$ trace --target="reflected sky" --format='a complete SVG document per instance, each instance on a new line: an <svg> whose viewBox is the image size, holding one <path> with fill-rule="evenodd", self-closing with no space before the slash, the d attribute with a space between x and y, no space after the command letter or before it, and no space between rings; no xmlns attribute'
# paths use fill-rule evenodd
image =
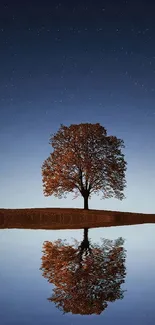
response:
<svg viewBox="0 0 155 325"><path fill-rule="evenodd" d="M93 315L87 316L73 315L70 313L63 315L54 305L46 299L51 296L53 285L48 283L47 280L42 277L40 269L42 253L42 249L44 241L54 241L58 239L65 239L70 243L74 237L80 242L83 238L83 230L62 230L58 231L28 230L0 230L0 307L0 323L5 325L20 324L55 324L76 324L89 322L91 324L103 324L104 321L107 324L131 324L131 322L141 324L155 324L154 304L155 296L155 262L154 258L155 246L155 225L146 225L129 226L92 229L89 230L89 236L92 243L95 242L101 243L100 238L103 237L112 240L121 237L125 238L124 246L126 250L126 267L127 273L123 287L126 291L123 300L117 300L109 305L100 316Z"/></svg>

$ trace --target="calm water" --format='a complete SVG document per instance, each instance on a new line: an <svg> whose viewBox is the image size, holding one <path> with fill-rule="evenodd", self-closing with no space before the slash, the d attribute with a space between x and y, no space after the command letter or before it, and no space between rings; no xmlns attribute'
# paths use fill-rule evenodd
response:
<svg viewBox="0 0 155 325"><path fill-rule="evenodd" d="M155 224L143 225L90 229L88 234L91 244L97 243L101 248L102 238L113 240L123 236L125 240L123 247L126 251L126 258L124 262L124 266L126 270L126 275L120 272L122 265L117 254L113 254L113 259L107 259L106 270L111 273L111 278L107 280L108 275L105 271L106 277L104 288L104 298L106 295L107 301L106 308L98 315L94 314L90 315L80 315L90 309L90 301L87 305L86 296L87 289L91 292L86 274L90 272L91 266L89 270L85 269L83 275L77 279L78 287L81 282L84 289L84 293L79 289L75 293L67 310L76 310L78 297L83 297L83 304L79 302L78 309L79 314L65 313L57 307L55 303L48 300L54 294L53 290L54 288L53 284L48 282L48 278L42 276L43 272L40 268L42 263L42 256L45 256L44 262L47 269L51 267L50 258L42 252L44 242L48 241L52 243L58 239L66 239L69 244L73 244L73 239L77 239L80 243L83 238L83 230L61 230L57 231L29 230L0 230L0 324L5 325L16 325L65 324L92 324L120 324L155 324L155 310L154 306L155 298ZM58 286L67 273L60 276L57 270L57 280ZM102 263L101 250L96 260L96 263ZM96 268L95 276L101 272L101 268L99 264ZM123 278L125 281L120 285L117 283ZM108 302L109 297L113 297L114 302ZM102 248L103 257L105 257L104 244ZM64 305L66 304L65 297L62 297ZM68 280L68 288L70 288L70 283ZM100 303L97 308L100 310Z"/></svg>

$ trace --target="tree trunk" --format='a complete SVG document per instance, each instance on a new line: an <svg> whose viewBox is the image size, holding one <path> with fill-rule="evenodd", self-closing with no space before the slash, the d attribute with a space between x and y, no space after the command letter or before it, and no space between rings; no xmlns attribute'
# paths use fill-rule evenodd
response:
<svg viewBox="0 0 155 325"><path fill-rule="evenodd" d="M90 209L88 207L88 196L85 196L84 199L84 209L86 210Z"/></svg>

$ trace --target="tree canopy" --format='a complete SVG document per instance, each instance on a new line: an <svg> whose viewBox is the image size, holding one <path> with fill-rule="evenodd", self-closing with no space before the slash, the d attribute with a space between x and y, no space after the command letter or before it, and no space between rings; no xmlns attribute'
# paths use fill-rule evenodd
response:
<svg viewBox="0 0 155 325"><path fill-rule="evenodd" d="M43 276L48 279L48 282L54 284L54 287L52 295L48 300L55 303L56 307L65 313L71 312L74 314L90 315L88 314L100 314L107 307L109 302L113 302L118 299L123 299L123 294L124 292L121 286L124 281L126 272L125 263L125 251L123 247L124 240L121 238L114 240L115 241L103 239L101 245L89 243L89 249L86 245L85 249L81 249L81 246L76 240L74 245L68 244L67 242L60 240L53 242L44 242L41 270L43 271Z"/></svg>
<svg viewBox="0 0 155 325"><path fill-rule="evenodd" d="M68 126L61 125L57 133L51 135L50 143L53 148L53 150L49 157L45 160L42 166L42 175L44 194L46 196L54 195L58 197L66 196L67 193L74 192L75 196L82 195L84 199L84 208L88 209L88 198L94 193L102 192L102 198L107 198L114 197L121 200L124 198L123 191L126 185L125 177L126 165L122 151L124 144L123 140L119 139L115 136L108 136L105 128L98 123L94 124L88 123L81 123Z"/></svg>

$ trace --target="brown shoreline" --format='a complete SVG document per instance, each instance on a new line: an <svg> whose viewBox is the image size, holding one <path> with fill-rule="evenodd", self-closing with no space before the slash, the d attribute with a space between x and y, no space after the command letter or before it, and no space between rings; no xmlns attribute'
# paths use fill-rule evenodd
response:
<svg viewBox="0 0 155 325"><path fill-rule="evenodd" d="M50 230L59 229L80 229L85 227L89 228L119 226L139 224L148 223L155 223L155 214L149 214L126 212L115 211L101 210L88 210L80 209L58 208L32 208L30 209L0 209L0 229L18 228L19 229L52 229Z"/></svg>

